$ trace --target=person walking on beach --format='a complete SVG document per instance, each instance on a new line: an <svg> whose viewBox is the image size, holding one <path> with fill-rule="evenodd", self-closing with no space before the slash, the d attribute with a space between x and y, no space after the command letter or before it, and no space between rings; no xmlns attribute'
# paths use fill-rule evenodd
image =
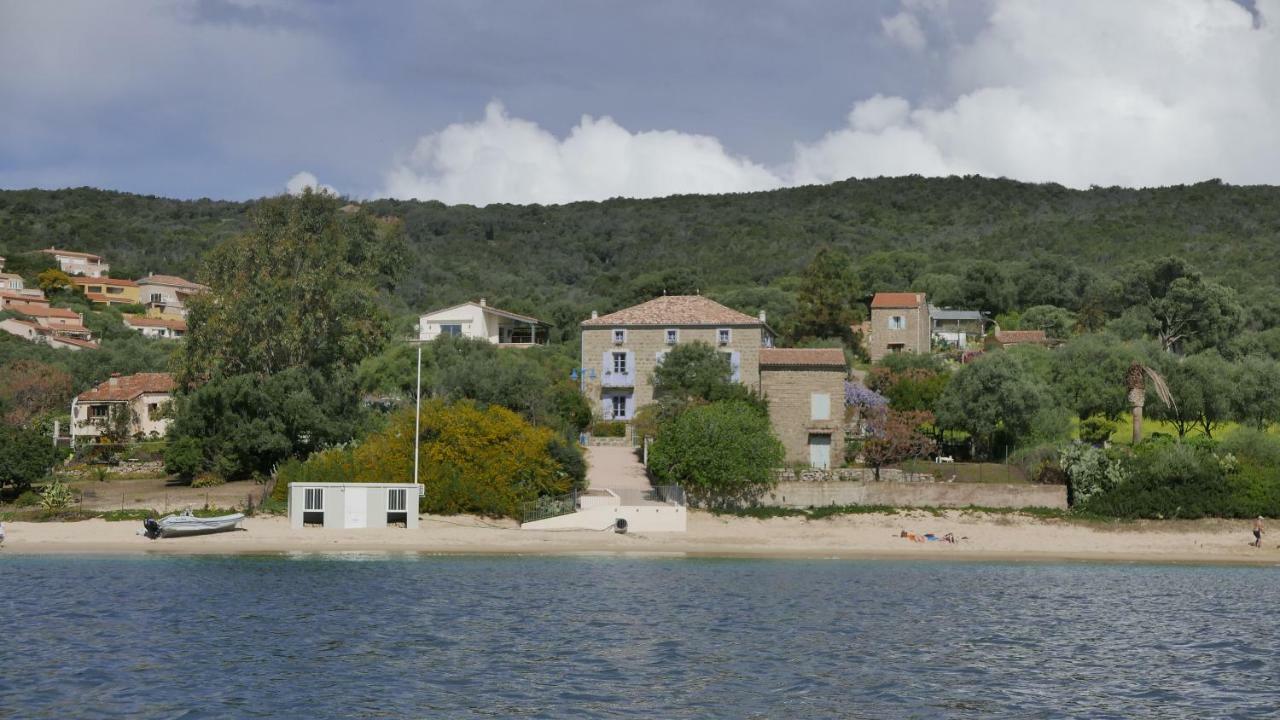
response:
<svg viewBox="0 0 1280 720"><path fill-rule="evenodd" d="M1263 516L1258 516L1254 522L1253 529L1253 533L1255 540L1253 544L1255 548L1261 548L1261 538L1263 530Z"/></svg>
<svg viewBox="0 0 1280 720"><path fill-rule="evenodd" d="M3 522L0 522L0 547L2 547L5 539L5 534Z"/></svg>

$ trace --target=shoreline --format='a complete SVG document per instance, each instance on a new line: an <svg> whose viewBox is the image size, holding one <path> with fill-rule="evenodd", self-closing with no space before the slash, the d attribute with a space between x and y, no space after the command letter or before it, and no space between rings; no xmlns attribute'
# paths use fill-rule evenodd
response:
<svg viewBox="0 0 1280 720"><path fill-rule="evenodd" d="M293 531L284 517L247 517L242 531L153 541L136 534L140 522L92 520L42 523L10 522L0 555L164 556L229 555L292 556L356 554L469 556L820 560L1212 565L1233 566L1280 566L1280 547L1252 548L1245 523L1219 520L1189 521L1145 521L1119 526L1092 527L1059 520L955 511L939 514L906 511L896 514L860 514L813 520L795 517L759 519L714 515L694 510L686 533L621 534L605 531L527 531L510 521L492 521L469 516L423 516L419 529L332 530L315 528ZM915 532L954 533L961 541L956 545L940 542L915 543L898 536L902 528Z"/></svg>

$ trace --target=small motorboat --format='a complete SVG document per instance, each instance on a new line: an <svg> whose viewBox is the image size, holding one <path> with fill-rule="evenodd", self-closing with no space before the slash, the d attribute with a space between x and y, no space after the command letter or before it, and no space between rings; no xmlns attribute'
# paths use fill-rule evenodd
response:
<svg viewBox="0 0 1280 720"><path fill-rule="evenodd" d="M195 517L189 508L181 514L165 516L159 520L151 519L144 520L144 534L150 539L176 537L223 532L237 529L246 515L239 513L208 518Z"/></svg>

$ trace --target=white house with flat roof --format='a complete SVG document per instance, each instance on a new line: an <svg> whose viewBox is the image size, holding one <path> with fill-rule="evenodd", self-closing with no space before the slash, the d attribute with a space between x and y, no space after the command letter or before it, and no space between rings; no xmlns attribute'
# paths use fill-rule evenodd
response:
<svg viewBox="0 0 1280 720"><path fill-rule="evenodd" d="M289 484L288 506L291 528L318 527L345 529L380 528L402 524L409 529L418 528L418 503L424 492L424 486L414 483L354 483L294 482Z"/></svg>
<svg viewBox="0 0 1280 720"><path fill-rule="evenodd" d="M54 257L62 271L70 275L79 275L91 277L104 277L108 275L110 267L100 256L88 253L56 249L51 247L40 252Z"/></svg>
<svg viewBox="0 0 1280 720"><path fill-rule="evenodd" d="M430 341L442 335L458 336L485 340L496 345L511 346L524 346L547 343L547 332L549 325L533 317L502 310L488 305L486 299L482 298L477 302L469 302L422 314L418 326L418 338L422 341Z"/></svg>

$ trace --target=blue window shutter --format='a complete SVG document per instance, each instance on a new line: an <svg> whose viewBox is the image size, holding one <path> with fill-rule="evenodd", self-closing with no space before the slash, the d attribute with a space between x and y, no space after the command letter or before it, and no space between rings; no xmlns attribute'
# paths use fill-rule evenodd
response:
<svg viewBox="0 0 1280 720"><path fill-rule="evenodd" d="M601 366L602 370L601 375L602 381L604 376L611 373L612 369L612 351L604 351L602 358L602 362Z"/></svg>
<svg viewBox="0 0 1280 720"><path fill-rule="evenodd" d="M634 378L636 371L634 351L630 350L626 351L627 373L627 378Z"/></svg>
<svg viewBox="0 0 1280 720"><path fill-rule="evenodd" d="M626 397L626 402L625 419L632 419L635 415L636 408L635 407L635 398L634 394L628 394Z"/></svg>
<svg viewBox="0 0 1280 720"><path fill-rule="evenodd" d="M731 380L734 382L741 382L740 363L740 353L737 351L732 351L730 360L732 371Z"/></svg>

